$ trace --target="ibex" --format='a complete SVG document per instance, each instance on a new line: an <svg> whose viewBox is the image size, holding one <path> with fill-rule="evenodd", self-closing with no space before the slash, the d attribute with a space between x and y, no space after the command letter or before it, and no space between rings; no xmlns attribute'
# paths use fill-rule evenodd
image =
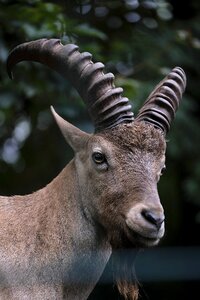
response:
<svg viewBox="0 0 200 300"><path fill-rule="evenodd" d="M110 257L113 250L134 247L147 247L157 245L164 234L164 213L157 190L157 184L165 167L166 133L168 132L184 90L186 82L184 71L179 67L174 68L149 96L134 120L129 99L122 97L122 88L114 86L114 75L110 73L104 74L102 63L92 63L90 53L80 53L77 46L72 44L62 45L58 39L42 39L18 45L10 54L7 63L8 73L12 78L12 68L22 60L39 62L57 71L75 87L84 101L95 128L95 134L85 133L63 119L52 109L54 117L64 137L75 152L75 157L52 182L42 189L30 195L8 197L0 196L0 299L21 299L47 300L55 299L82 300L87 299L98 281ZM132 266L123 266L116 277L119 289L126 299L137 299L137 288L131 277L125 278Z"/></svg>

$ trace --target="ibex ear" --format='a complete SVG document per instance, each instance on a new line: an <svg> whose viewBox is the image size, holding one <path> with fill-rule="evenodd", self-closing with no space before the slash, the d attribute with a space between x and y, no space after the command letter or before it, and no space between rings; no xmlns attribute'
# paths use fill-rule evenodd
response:
<svg viewBox="0 0 200 300"><path fill-rule="evenodd" d="M89 139L90 136L91 135L82 131L65 120L60 116L58 115L52 106L51 107L51 111L64 137L67 142L72 148L75 152L79 152L84 146L87 140Z"/></svg>

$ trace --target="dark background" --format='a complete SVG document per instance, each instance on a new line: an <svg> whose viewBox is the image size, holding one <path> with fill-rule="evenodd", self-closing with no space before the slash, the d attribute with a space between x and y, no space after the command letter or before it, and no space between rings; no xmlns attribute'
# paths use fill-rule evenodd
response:
<svg viewBox="0 0 200 300"><path fill-rule="evenodd" d="M157 248L140 251L135 263L140 285L141 299L174 299L189 300L198 290L200 278L200 140L200 107L199 103L200 89L200 2L196 0L187 1L175 0L167 1L163 0L155 1L151 0L101 1L40 1L34 0L18 1L0 0L0 146L0 194L7 195L30 193L45 185L56 176L73 155L54 123L48 107L52 104L63 117L84 130L92 132L92 126L89 121L87 113L79 97L69 84L52 71L38 64L22 63L15 70L15 80L11 82L6 73L6 59L10 50L20 43L43 37L59 37L64 43L69 42L77 43L82 51L90 51L93 55L94 61L102 61L106 66L106 70L114 73L116 77L116 85L124 87L124 94L131 100L136 113L154 86L176 65L180 66L185 70L188 80L187 89L168 138L167 161L167 169L159 184L159 190L166 216L166 237ZM105 280L107 268L101 282L89 299L120 299L112 283Z"/></svg>

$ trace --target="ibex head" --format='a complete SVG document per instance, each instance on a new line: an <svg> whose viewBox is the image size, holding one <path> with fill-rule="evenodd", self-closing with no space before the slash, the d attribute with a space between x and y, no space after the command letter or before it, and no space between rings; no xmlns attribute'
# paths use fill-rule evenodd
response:
<svg viewBox="0 0 200 300"><path fill-rule="evenodd" d="M165 153L166 147L165 136L169 129L185 88L186 80L184 72L180 67L174 68L164 80L152 92L134 120L131 106L127 98L122 97L122 88L116 88L113 83L114 76L110 73L103 74L104 65L100 63L92 63L90 53L80 53L77 46L70 44L64 46L56 39L43 39L19 45L11 53L8 60L8 71L10 75L14 65L23 60L37 61L44 64L57 71L72 83L84 101L95 127L95 134L85 133L63 119L52 109L53 114L66 140L74 150L77 173L77 179L79 183L80 199L83 210L90 220L100 226L107 234L113 247L122 247L131 245L148 246L156 245L163 236L164 232L164 214L157 190L157 184L162 173L165 168Z"/></svg>

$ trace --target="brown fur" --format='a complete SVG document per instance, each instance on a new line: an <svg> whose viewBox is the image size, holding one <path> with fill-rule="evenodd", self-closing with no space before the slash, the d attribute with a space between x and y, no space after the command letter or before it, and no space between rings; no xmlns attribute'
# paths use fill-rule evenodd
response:
<svg viewBox="0 0 200 300"><path fill-rule="evenodd" d="M148 125L144 122L136 122L136 121L132 124L126 124L106 130L100 134L105 138L106 138L120 149L125 149L126 153L133 152L137 149L138 150L142 150L146 152L150 152L157 156L161 156L166 149L165 140L163 134L160 130L156 129L151 125Z"/></svg>

